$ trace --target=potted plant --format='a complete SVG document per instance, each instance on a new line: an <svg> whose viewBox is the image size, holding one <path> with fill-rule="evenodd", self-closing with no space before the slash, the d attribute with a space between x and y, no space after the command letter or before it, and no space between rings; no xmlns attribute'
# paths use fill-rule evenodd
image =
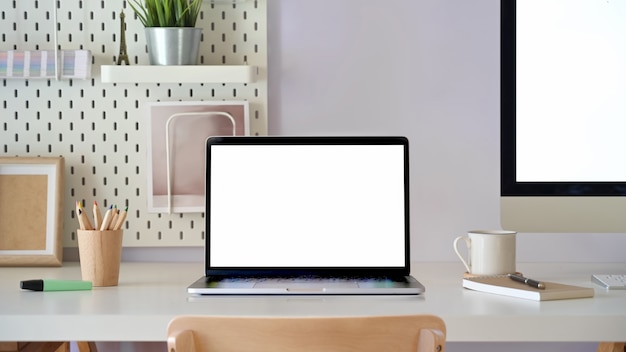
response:
<svg viewBox="0 0 626 352"><path fill-rule="evenodd" d="M145 28L148 50L151 64L160 65L192 65L197 63L198 51L202 29L194 27L200 11L202 0L128 0L129 4Z"/></svg>

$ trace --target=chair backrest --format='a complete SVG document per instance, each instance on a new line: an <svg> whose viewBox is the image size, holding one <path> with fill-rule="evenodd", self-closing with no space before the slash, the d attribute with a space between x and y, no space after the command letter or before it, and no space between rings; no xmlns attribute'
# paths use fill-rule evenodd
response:
<svg viewBox="0 0 626 352"><path fill-rule="evenodd" d="M430 315L406 315L400 316L335 317L226 317L204 316L179 316L172 319L168 327L168 352L243 351L373 351L421 351L443 352L445 348L446 328L442 318Z"/></svg>

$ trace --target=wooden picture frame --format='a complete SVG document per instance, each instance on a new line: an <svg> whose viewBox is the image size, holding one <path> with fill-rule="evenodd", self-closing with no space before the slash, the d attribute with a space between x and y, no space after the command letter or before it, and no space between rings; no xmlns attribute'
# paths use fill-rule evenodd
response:
<svg viewBox="0 0 626 352"><path fill-rule="evenodd" d="M0 266L62 266L62 248L64 185L64 159L60 157L0 157Z"/></svg>

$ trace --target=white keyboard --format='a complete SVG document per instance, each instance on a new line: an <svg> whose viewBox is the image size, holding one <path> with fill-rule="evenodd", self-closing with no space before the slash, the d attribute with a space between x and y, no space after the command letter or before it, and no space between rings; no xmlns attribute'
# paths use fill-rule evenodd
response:
<svg viewBox="0 0 626 352"><path fill-rule="evenodd" d="M591 280L595 283L609 290L614 289L626 289L626 274L593 274Z"/></svg>

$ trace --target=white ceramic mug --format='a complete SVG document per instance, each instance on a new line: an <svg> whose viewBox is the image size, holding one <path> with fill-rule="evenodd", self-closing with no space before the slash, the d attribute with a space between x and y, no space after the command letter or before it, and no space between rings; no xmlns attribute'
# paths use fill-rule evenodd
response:
<svg viewBox="0 0 626 352"><path fill-rule="evenodd" d="M467 236L459 236L454 241L454 248L455 252L465 266L468 273L475 275L492 275L516 273L516 232L503 230L473 230L468 232ZM467 245L469 256L466 260L460 252L458 248L458 244L462 239Z"/></svg>

